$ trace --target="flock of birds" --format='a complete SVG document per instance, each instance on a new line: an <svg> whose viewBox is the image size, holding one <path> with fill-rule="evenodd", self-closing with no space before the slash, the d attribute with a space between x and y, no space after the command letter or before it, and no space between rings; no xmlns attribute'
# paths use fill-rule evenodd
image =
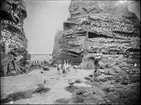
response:
<svg viewBox="0 0 141 105"><path fill-rule="evenodd" d="M72 63L67 61L69 60L64 60L64 62L63 63L59 63L57 66L57 71L61 71L63 74L69 72L70 72L71 68L73 68L76 72L76 68L77 69L80 67L75 65L73 66L70 64ZM83 81L78 80L80 81L76 80L70 79L68 81L69 86L73 86L74 84L78 82L81 83Z"/></svg>
<svg viewBox="0 0 141 105"><path fill-rule="evenodd" d="M63 63L59 63L57 66L57 70L60 71L62 71L62 73L67 73L65 72L70 71L70 69L72 66L70 62L67 61L69 60L64 60L64 62Z"/></svg>

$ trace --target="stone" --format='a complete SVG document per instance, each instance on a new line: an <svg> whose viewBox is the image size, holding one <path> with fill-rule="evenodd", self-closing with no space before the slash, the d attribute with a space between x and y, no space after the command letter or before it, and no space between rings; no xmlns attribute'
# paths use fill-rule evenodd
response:
<svg viewBox="0 0 141 105"><path fill-rule="evenodd" d="M115 1L104 1L87 0L89 1L83 0L71 0L71 3L69 8L70 16L63 24L64 28L61 32L57 33L56 37L55 38L53 54L53 59L54 61L59 60L64 60L64 59L68 60L72 62L72 64L80 64L83 60L85 51L87 51L88 55L93 54L97 55L97 54L101 53L103 56L103 58L107 56L113 56L114 60L118 56L127 54L132 55L139 55L140 43L140 22L137 16L133 13L129 11L126 5L120 5ZM108 69L112 66L107 65ZM110 60L109 58L105 60Z"/></svg>
<svg viewBox="0 0 141 105"><path fill-rule="evenodd" d="M82 95L87 92L85 91L87 90L83 90L81 89L76 92L77 95Z"/></svg>
<svg viewBox="0 0 141 105"><path fill-rule="evenodd" d="M80 66L74 65L73 64L73 69L81 69Z"/></svg>
<svg viewBox="0 0 141 105"><path fill-rule="evenodd" d="M84 77L84 79L89 80L91 80L91 77Z"/></svg>
<svg viewBox="0 0 141 105"><path fill-rule="evenodd" d="M92 94L96 94L96 90L95 92L93 89Z"/></svg>
<svg viewBox="0 0 141 105"><path fill-rule="evenodd" d="M113 86L107 86L109 87L105 87L104 86L103 91L108 92L114 92L115 90Z"/></svg>
<svg viewBox="0 0 141 105"><path fill-rule="evenodd" d="M82 80L81 79L77 79L76 81L75 79L75 83L82 83Z"/></svg>
<svg viewBox="0 0 141 105"><path fill-rule="evenodd" d="M90 94L87 93L84 93L83 96L86 97Z"/></svg>
<svg viewBox="0 0 141 105"><path fill-rule="evenodd" d="M106 68L110 68L113 67L109 64L106 64L105 66Z"/></svg>
<svg viewBox="0 0 141 105"><path fill-rule="evenodd" d="M104 70L100 70L99 68L99 72L106 75L113 75L118 73L122 70L118 67L116 68L117 67L113 67L111 68L105 68Z"/></svg>
<svg viewBox="0 0 141 105"><path fill-rule="evenodd" d="M128 85L129 83L129 81L127 80L125 80L120 82L122 83L120 84L124 85Z"/></svg>
<svg viewBox="0 0 141 105"><path fill-rule="evenodd" d="M129 65L125 62L121 62L119 65L120 67L124 67L125 65L125 67Z"/></svg>
<svg viewBox="0 0 141 105"><path fill-rule="evenodd" d="M45 71L49 71L50 70L48 66L44 66L46 67L43 67L44 72Z"/></svg>
<svg viewBox="0 0 141 105"><path fill-rule="evenodd" d="M81 96L79 95L75 95L77 96L73 97L73 103L84 103L84 98Z"/></svg>
<svg viewBox="0 0 141 105"><path fill-rule="evenodd" d="M25 66L26 69L29 69L30 67L29 63L28 65L27 63Z"/></svg>
<svg viewBox="0 0 141 105"><path fill-rule="evenodd" d="M94 60L92 59L86 58L85 60L84 58L80 64L80 67L83 69L93 69L94 70L95 69Z"/></svg>
<svg viewBox="0 0 141 105"><path fill-rule="evenodd" d="M41 72L41 74L45 72L41 71L40 74Z"/></svg>
<svg viewBox="0 0 141 105"><path fill-rule="evenodd" d="M16 74L16 71L11 71L10 74Z"/></svg>
<svg viewBox="0 0 141 105"><path fill-rule="evenodd" d="M93 74L90 74L89 77L93 77Z"/></svg>
<svg viewBox="0 0 141 105"><path fill-rule="evenodd" d="M114 65L112 68L112 71L116 73L118 73L122 70L121 69L118 65Z"/></svg>
<svg viewBox="0 0 141 105"><path fill-rule="evenodd" d="M101 69L98 69L97 73L100 74L105 74L105 70Z"/></svg>
<svg viewBox="0 0 141 105"><path fill-rule="evenodd" d="M96 78L99 82L100 81L105 82L114 78L113 77L112 75L108 75L102 74L100 75Z"/></svg>
<svg viewBox="0 0 141 105"><path fill-rule="evenodd" d="M1 0L0 3L0 30L1 34L0 35L0 59L1 57L0 65L1 71L3 75L7 75L8 71L13 70L14 70L17 72L19 72L21 70L18 68L23 67L27 64L26 60L29 60L31 56L27 51L27 40L24 31L23 26L23 22L26 17L27 17L27 13L25 7L24 1L22 0ZM11 64L10 68L8 65ZM16 58L21 57L18 59ZM11 67L14 67L14 69L12 68Z"/></svg>

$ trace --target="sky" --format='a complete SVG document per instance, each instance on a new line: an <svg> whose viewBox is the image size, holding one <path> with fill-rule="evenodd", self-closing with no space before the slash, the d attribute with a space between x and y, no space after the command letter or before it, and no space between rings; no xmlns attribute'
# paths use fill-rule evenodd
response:
<svg viewBox="0 0 141 105"><path fill-rule="evenodd" d="M70 17L69 11L68 9L70 4L70 0L25 0L26 2L27 17L24 21L24 28L25 34L28 40L28 52L31 54L51 54L53 50L54 40L54 38L56 34L59 30L63 30L63 22L65 22L66 21L68 17ZM140 21L140 3L135 3L137 4L131 3L133 4L129 5L128 6L129 11L136 13Z"/></svg>
<svg viewBox="0 0 141 105"><path fill-rule="evenodd" d="M32 54L51 54L53 50L54 40L55 34L56 34L58 30L63 30L63 22L65 22L70 15L68 9L70 4L70 0L59 0L61 1L56 0L50 1L52 0L26 0L26 3L27 17L24 21L24 28L25 34L28 40L28 52Z"/></svg>

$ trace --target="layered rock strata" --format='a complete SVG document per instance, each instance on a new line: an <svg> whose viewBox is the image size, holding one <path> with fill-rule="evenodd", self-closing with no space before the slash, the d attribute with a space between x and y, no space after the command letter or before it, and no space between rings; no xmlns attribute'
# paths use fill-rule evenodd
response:
<svg viewBox="0 0 141 105"><path fill-rule="evenodd" d="M20 72L23 66L24 67L26 63L26 60L30 59L30 56L27 51L27 41L23 28L23 22L24 20L27 16L27 14L23 0L1 0L0 3L0 49L1 47L0 54L1 57L0 66L2 74L7 75L9 71L10 72L13 71Z"/></svg>
<svg viewBox="0 0 141 105"><path fill-rule="evenodd" d="M55 56L53 52L53 58L55 61L60 59L61 60L68 59L71 61L75 63L80 63L84 54L85 51L88 51L89 53L96 54L100 53L104 55L109 54L107 55L114 54L124 54L122 55L129 54L135 54L139 55L140 53L140 22L136 15L128 10L127 6L124 4L119 4L119 1L100 1L88 0L90 1L82 0L72 0L69 8L70 14L70 16L66 22L64 22L64 29L62 33L61 32L61 37L57 40L59 43L59 49L57 54Z"/></svg>

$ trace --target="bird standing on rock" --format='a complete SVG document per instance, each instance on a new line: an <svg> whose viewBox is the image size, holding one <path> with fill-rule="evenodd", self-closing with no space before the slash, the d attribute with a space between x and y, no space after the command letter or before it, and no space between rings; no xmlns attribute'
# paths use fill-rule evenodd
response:
<svg viewBox="0 0 141 105"><path fill-rule="evenodd" d="M60 62L57 67L57 71L60 71L62 68L62 64Z"/></svg>
<svg viewBox="0 0 141 105"><path fill-rule="evenodd" d="M73 86L75 83L76 82L71 79L69 79L68 84L71 86Z"/></svg>
<svg viewBox="0 0 141 105"><path fill-rule="evenodd" d="M99 61L101 60L102 56L101 56L97 58L94 58L94 62L95 68L93 76L95 79L97 76L97 71L100 67Z"/></svg>
<svg viewBox="0 0 141 105"><path fill-rule="evenodd" d="M137 63L136 64L135 62L134 67L137 67Z"/></svg>

